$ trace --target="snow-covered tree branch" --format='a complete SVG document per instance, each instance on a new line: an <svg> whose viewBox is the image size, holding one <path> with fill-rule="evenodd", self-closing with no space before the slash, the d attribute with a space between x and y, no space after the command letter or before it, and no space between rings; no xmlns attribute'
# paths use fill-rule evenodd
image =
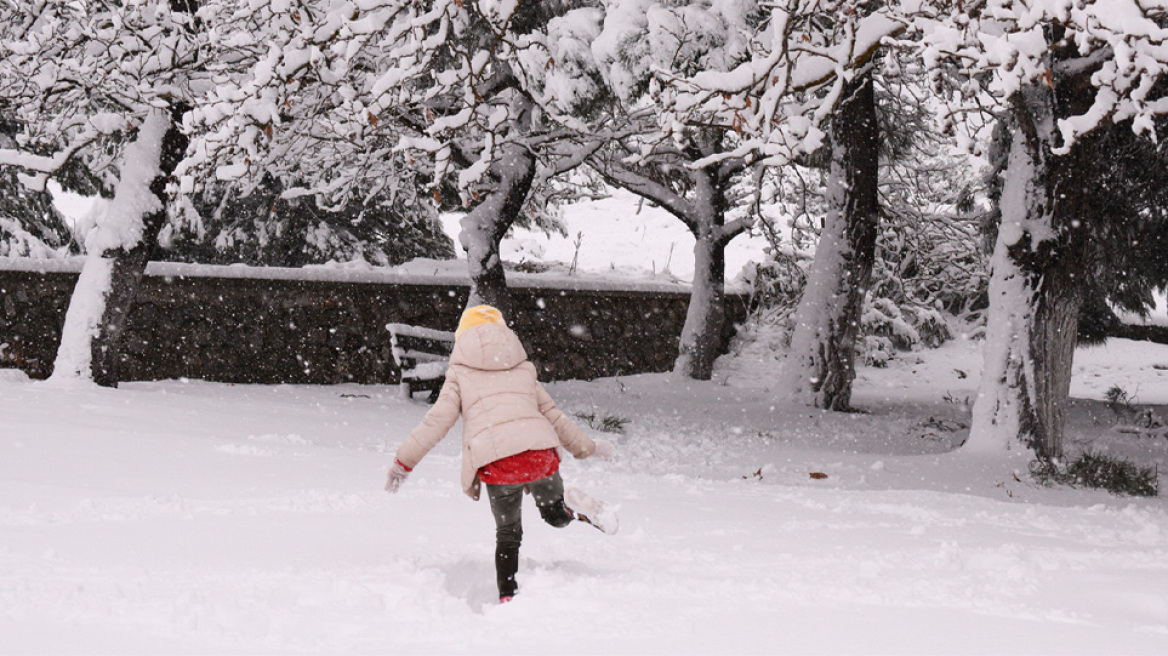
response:
<svg viewBox="0 0 1168 656"><path fill-rule="evenodd" d="M561 144L575 135L551 120L526 86L530 77L522 69L521 54L538 49L548 18L567 10L560 3L428 2L404 0L367 2L356 6L317 2L279 2L240 9L225 40L240 47L244 74L235 67L218 76L213 101L196 112L196 122L209 131L196 148L199 155L191 167L213 166L220 180L273 175L310 194L341 200L353 190L378 184L395 186L395 193L407 194L426 184L437 202L449 204L454 193L468 212L461 241L469 256L474 299L509 305L497 242L512 224L532 220L546 224L551 216L543 202L533 202L534 184L571 168L583 159ZM271 38L255 39L257 31Z"/></svg>

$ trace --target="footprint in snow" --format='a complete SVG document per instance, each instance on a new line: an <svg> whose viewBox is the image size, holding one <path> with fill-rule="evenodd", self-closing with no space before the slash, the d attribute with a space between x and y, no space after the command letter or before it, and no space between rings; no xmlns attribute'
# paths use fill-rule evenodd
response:
<svg viewBox="0 0 1168 656"><path fill-rule="evenodd" d="M271 456L276 455L274 451L250 445L230 444L226 444L215 447L216 452L224 453L233 455L254 456Z"/></svg>

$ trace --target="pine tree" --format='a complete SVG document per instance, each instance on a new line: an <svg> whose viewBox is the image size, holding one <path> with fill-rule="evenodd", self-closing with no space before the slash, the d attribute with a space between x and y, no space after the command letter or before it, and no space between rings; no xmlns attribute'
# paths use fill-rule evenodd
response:
<svg viewBox="0 0 1168 656"><path fill-rule="evenodd" d="M1095 345L1122 330L1116 309L1144 316L1155 307L1154 291L1168 289L1168 155L1161 144L1168 135L1168 118L1158 117L1155 122L1156 140L1136 135L1128 123L1117 125L1103 134L1100 150L1106 153L1099 176L1091 187L1093 202L1099 208L1100 224L1093 227L1089 272L1085 279L1084 301L1078 328L1079 342Z"/></svg>

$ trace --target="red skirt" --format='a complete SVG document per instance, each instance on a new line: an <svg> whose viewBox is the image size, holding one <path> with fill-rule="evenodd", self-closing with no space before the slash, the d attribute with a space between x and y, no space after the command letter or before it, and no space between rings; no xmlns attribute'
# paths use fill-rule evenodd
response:
<svg viewBox="0 0 1168 656"><path fill-rule="evenodd" d="M556 449L546 449L544 450L530 450L489 463L479 470L479 478L484 483L494 485L508 485L528 483L548 477L557 472L560 460Z"/></svg>

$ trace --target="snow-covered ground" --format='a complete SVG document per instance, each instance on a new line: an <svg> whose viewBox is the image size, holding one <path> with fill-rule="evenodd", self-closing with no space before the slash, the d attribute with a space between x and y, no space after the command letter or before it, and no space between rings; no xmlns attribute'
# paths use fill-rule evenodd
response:
<svg viewBox="0 0 1168 656"><path fill-rule="evenodd" d="M541 524L529 500L517 601L499 607L494 600L492 520L485 501L473 503L458 490L458 429L423 462L395 497L380 491L392 451L428 408L385 387L240 386L178 381L127 384L118 390L53 386L0 370L0 653L132 653L805 654L1168 654L1168 516L1164 501L1112 497L1104 492L1037 487L1026 478L1024 456L979 460L952 449L962 437L977 379L977 344L958 340L940 350L901 355L888 369L861 369L855 398L865 414L837 414L781 404L768 391L773 370L764 349L744 347L736 360L723 360L715 382L675 384L662 375L556 383L549 390L567 411L628 419L615 462L566 461L564 478L620 506L621 531L612 538L581 524L558 530ZM1166 467L1168 442L1117 433L1099 397L1118 383L1145 403L1168 404L1168 348L1120 341L1078 353L1070 438Z"/></svg>
<svg viewBox="0 0 1168 656"><path fill-rule="evenodd" d="M423 462L395 497L380 491L393 451L428 408L388 387L237 386L191 381L124 384L119 391L33 382L8 369L0 377L0 654L123 653L171 654L434 654L1168 654L1168 515L1163 499L1116 498L1104 492L1040 487L1030 481L1023 452L978 459L953 448L965 437L981 364L976 342L957 340L936 351L902 354L885 369L861 368L854 399L865 413L835 414L782 403L771 392L777 368L774 337L763 333L738 345L710 383L677 382L659 374L549 385L565 411L627 420L615 462L567 461L564 478L620 506L621 531L611 538L581 524L558 530L541 524L529 500L517 601L499 607L493 583L493 523L485 501L472 503L458 490L458 428ZM510 261L557 262L560 277L578 253L578 276L667 283L692 275L692 240L677 221L617 197L567 210L568 239L518 231L503 247ZM1103 395L1116 384L1163 415L1168 401L1168 348L1119 340L1077 353L1069 434L1074 449L1100 449L1168 470L1168 441L1117 432ZM728 258L730 278L762 250L761 240L737 239Z"/></svg>

